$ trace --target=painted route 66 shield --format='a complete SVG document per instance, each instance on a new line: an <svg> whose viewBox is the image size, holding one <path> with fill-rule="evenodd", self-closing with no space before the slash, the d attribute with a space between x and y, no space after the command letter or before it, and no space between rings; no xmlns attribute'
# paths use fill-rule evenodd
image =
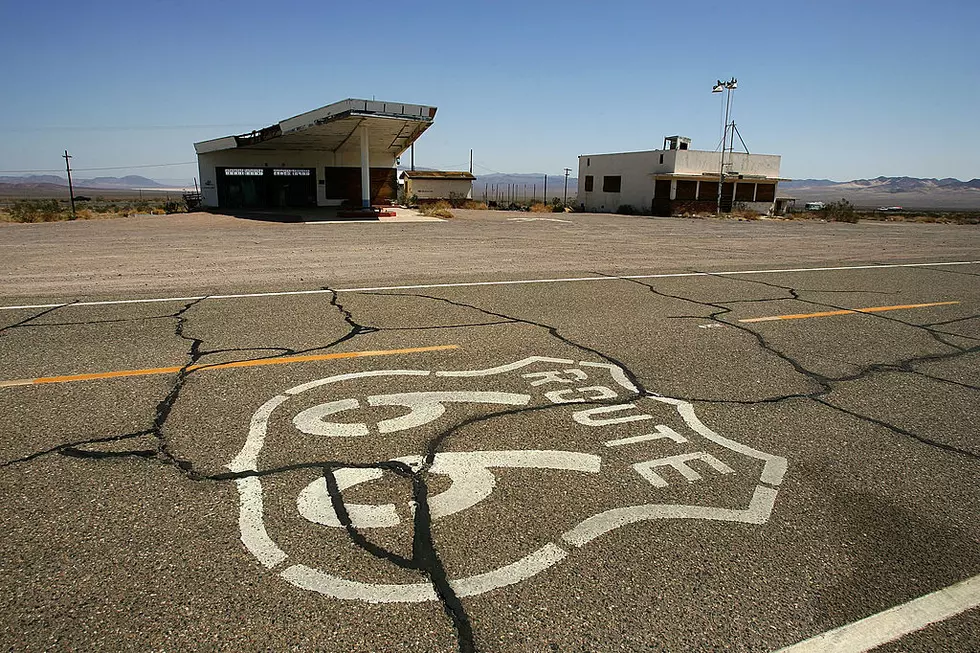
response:
<svg viewBox="0 0 980 653"><path fill-rule="evenodd" d="M622 369L610 363L535 356L483 370L386 369L336 375L293 387L263 404L253 415L244 447L227 467L235 474L240 497L239 523L243 545L261 564L292 585L336 598L374 602L417 602L437 599L432 583L399 569L350 563L352 537L361 542L398 542L398 534L419 527L419 479L425 479L424 513L437 541L475 531L509 545L485 546L468 558L466 574L450 575L449 582L457 596L472 596L531 579L619 529L657 529L664 519L707 520L763 524L770 516L786 466L786 459L745 446L703 424L688 401L639 392Z"/></svg>

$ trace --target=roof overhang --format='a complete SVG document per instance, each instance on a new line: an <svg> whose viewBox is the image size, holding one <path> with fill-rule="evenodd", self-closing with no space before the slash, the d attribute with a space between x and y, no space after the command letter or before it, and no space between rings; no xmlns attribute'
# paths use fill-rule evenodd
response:
<svg viewBox="0 0 980 653"><path fill-rule="evenodd" d="M657 180L682 180L713 181L717 183L720 174L716 173L703 173L699 174L691 173L656 173L652 174L653 178ZM792 181L788 178L770 177L762 175L746 175L726 173L724 177L726 181L763 182L777 182Z"/></svg>
<svg viewBox="0 0 980 653"><path fill-rule="evenodd" d="M285 120L265 128L243 134L194 143L197 154L236 149L270 150L336 151L345 147L359 148L358 128L363 127L367 130L371 153L387 153L397 157L409 147L433 122L437 109L428 106L356 99L347 99Z"/></svg>

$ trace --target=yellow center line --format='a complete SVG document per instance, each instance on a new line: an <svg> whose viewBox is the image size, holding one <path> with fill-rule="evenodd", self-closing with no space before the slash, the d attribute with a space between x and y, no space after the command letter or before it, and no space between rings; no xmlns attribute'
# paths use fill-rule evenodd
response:
<svg viewBox="0 0 980 653"><path fill-rule="evenodd" d="M782 320L790 320L854 314L882 312L896 310L920 308L959 304L959 301L947 301L941 302L872 307L853 309L848 309L801 314L793 314L743 319L738 321L742 323L749 323Z"/></svg>
<svg viewBox="0 0 980 653"><path fill-rule="evenodd" d="M174 373L182 371L213 370L331 360L351 358L395 355L460 349L460 345L441 345L425 347L347 352L340 352L324 354L258 359L215 364L192 365L187 367L177 366L143 369L112 371L108 372L0 381L0 388L7 387L59 383Z"/></svg>

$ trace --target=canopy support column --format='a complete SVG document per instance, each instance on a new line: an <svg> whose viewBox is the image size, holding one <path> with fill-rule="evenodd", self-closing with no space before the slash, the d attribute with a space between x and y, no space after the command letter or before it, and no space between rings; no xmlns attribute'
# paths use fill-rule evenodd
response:
<svg viewBox="0 0 980 653"><path fill-rule="evenodd" d="M370 171L369 148L369 136L367 127L362 123L359 128L360 134L360 151L361 173L361 190L362 208L368 208L371 206L370 187Z"/></svg>

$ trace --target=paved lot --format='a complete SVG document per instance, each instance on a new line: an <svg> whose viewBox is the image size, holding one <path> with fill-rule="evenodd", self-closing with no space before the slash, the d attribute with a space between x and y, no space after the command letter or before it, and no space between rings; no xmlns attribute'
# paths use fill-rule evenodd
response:
<svg viewBox="0 0 980 653"><path fill-rule="evenodd" d="M438 651L777 650L947 588L955 590L871 624L884 651L975 650L980 624L975 577L980 573L980 412L976 407L980 378L980 231L964 226L705 221L604 216L464 212L452 223L279 225L204 215L0 228L0 478L3 537L0 541L0 646L12 650L215 650ZM861 650L849 629L824 650Z"/></svg>

